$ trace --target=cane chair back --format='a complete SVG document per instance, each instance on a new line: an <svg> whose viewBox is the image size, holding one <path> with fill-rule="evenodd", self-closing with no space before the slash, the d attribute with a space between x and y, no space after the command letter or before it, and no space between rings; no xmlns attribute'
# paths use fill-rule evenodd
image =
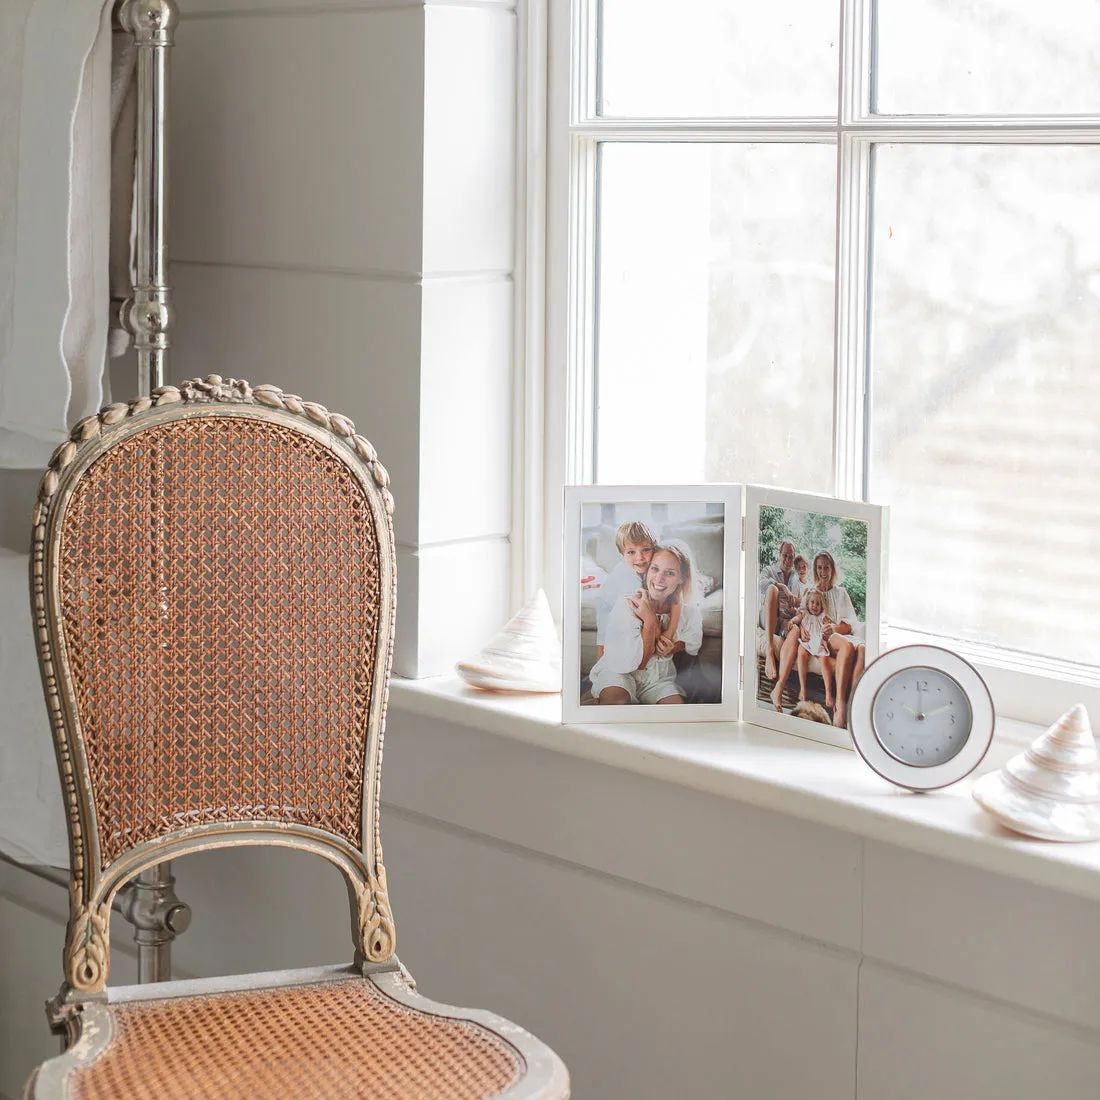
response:
<svg viewBox="0 0 1100 1100"><path fill-rule="evenodd" d="M120 885L144 868L187 852L242 843L280 843L319 852L342 868L357 908L358 950L367 961L384 962L395 948L377 825L378 778L395 606L395 561L387 474L349 420L278 390L210 376L83 420L56 453L41 485L33 529L32 588L42 672L68 811L72 867L66 979L75 991L96 992L107 981L110 902Z"/></svg>

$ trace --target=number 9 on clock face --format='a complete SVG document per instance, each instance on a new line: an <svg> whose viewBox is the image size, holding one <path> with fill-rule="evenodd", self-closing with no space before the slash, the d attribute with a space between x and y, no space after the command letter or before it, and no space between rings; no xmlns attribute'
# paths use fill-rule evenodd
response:
<svg viewBox="0 0 1100 1100"><path fill-rule="evenodd" d="M940 647L917 645L890 650L867 667L853 694L850 711L850 727L854 746L869 766L885 779L914 791L935 790L961 779L980 763L992 739L994 719L993 703L984 681L970 664L957 655Z"/></svg>

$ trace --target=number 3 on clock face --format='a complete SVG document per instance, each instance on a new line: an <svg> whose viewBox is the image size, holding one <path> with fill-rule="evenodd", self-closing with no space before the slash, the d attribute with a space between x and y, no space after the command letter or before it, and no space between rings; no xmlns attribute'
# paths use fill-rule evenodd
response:
<svg viewBox="0 0 1100 1100"><path fill-rule="evenodd" d="M912 790L930 790L953 783L970 772L984 756L992 737L994 718L992 702L983 680L972 666L952 652L933 646L907 646L887 652L869 665L854 692L850 712L850 726L855 749L877 773L892 782Z"/></svg>

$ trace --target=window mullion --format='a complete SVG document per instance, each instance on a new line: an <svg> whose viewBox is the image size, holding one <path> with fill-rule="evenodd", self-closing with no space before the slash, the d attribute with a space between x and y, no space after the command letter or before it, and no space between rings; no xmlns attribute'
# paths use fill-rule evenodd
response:
<svg viewBox="0 0 1100 1100"><path fill-rule="evenodd" d="M844 134L838 144L838 200L834 406L834 484L837 495L863 500L865 493L866 472L870 283L870 241L872 145L868 140Z"/></svg>
<svg viewBox="0 0 1100 1100"><path fill-rule="evenodd" d="M574 0L573 10L572 52L574 60L571 76L570 99L570 124L574 125L596 118L598 114L598 37L599 5L598 0Z"/></svg>
<svg viewBox="0 0 1100 1100"><path fill-rule="evenodd" d="M872 142L846 129L869 117L871 106L871 67L873 0L843 0L841 12L839 98L839 129L837 145L836 304L834 375L834 491L844 497L864 499L866 476L870 247Z"/></svg>
<svg viewBox="0 0 1100 1100"><path fill-rule="evenodd" d="M873 92L873 36L874 0L841 0L839 120L842 126L851 126L871 117Z"/></svg>
<svg viewBox="0 0 1100 1100"><path fill-rule="evenodd" d="M566 484L586 484L591 482L594 474L595 429L595 367L597 332L596 310L597 250L598 226L596 212L598 197L597 169L600 143L590 138L573 135L571 139L569 225L570 256L568 298L568 320L567 391L572 397L567 406Z"/></svg>

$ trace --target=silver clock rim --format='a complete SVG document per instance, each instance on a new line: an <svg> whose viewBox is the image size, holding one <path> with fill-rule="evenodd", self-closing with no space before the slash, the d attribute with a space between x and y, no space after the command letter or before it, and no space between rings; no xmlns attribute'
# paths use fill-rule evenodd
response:
<svg viewBox="0 0 1100 1100"><path fill-rule="evenodd" d="M974 715L968 692L953 675L941 668L934 665L907 665L885 677L876 689L870 705L870 716L871 728L877 742L889 756L908 767L918 768L926 772L928 768L938 766L933 764L917 765L904 760L893 752L883 743L875 722L875 710L878 697L894 677L907 670L919 668L926 668L943 676L954 684L966 700L967 708L970 713L970 730L967 734L968 742L974 727ZM947 763L956 758L963 750L964 745L950 757Z"/></svg>
<svg viewBox="0 0 1100 1100"><path fill-rule="evenodd" d="M867 765L881 777L898 786L920 792L942 789L966 777L982 762L991 744L995 727L995 713L989 688L977 670L961 656L941 646L918 644L888 650L869 664L856 687L849 710L849 727L853 746ZM914 766L900 761L885 750L875 734L871 713L873 701L885 680L897 672L915 666L932 668L952 677L968 698L972 714L971 733L963 749L946 763L929 766Z"/></svg>

